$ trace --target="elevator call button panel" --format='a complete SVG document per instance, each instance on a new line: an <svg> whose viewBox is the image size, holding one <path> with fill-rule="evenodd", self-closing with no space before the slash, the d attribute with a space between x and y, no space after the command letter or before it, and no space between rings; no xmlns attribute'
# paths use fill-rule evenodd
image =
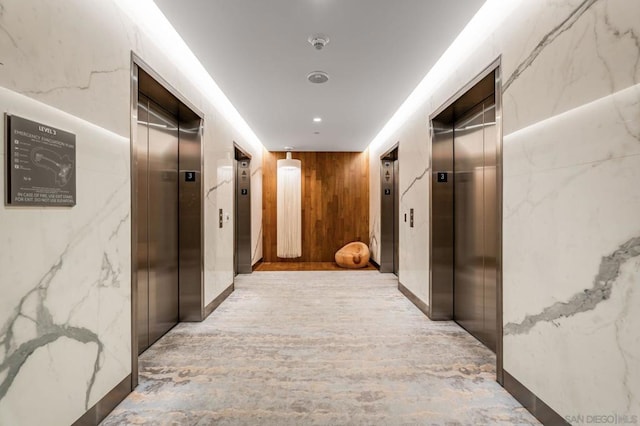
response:
<svg viewBox="0 0 640 426"><path fill-rule="evenodd" d="M8 205L23 206L38 206L47 207L74 206L76 202L76 135L41 123L29 120L13 115L6 114L6 170L7 192L5 200Z"/></svg>

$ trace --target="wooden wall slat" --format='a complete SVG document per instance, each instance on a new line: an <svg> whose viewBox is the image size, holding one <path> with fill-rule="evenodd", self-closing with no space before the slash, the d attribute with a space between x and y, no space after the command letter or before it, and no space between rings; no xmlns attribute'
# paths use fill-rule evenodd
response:
<svg viewBox="0 0 640 426"><path fill-rule="evenodd" d="M353 241L361 241L368 244L369 224L369 164L367 151L361 153L341 152L293 152L293 158L301 160L302 170L302 257L294 259L281 259L277 257L277 160L286 157L284 152L265 152L263 156L263 261L268 262L290 261L301 262L333 262L335 252L346 243Z"/></svg>

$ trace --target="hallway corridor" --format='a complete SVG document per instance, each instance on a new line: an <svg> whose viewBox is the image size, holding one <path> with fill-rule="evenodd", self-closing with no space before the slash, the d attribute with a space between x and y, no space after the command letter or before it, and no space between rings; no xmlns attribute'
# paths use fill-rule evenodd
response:
<svg viewBox="0 0 640 426"><path fill-rule="evenodd" d="M140 357L140 386L106 418L102 425L141 424L174 424L185 425L236 424L304 425L311 424L432 424L436 425L499 424L538 424L535 419L495 382L494 355L452 322L431 322L398 292L396 276L375 271L347 271L343 272L262 272L237 276L235 292L203 323L181 323Z"/></svg>

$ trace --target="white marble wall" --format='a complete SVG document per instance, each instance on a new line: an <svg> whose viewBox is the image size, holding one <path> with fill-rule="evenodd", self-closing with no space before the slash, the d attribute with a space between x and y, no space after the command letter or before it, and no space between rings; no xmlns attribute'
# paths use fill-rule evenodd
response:
<svg viewBox="0 0 640 426"><path fill-rule="evenodd" d="M233 280L233 246L234 234L232 218L232 211L233 205L228 202L233 195L234 178L233 173L233 157L231 152L223 152L224 158L216 157L213 152L206 156L216 158L215 163L205 164L205 221L216 227L216 232L207 233L205 237L205 259L215 259L215 261L205 263L205 305L211 303ZM223 216L222 227L219 226L219 212L221 208ZM226 269L221 267L222 264L227 265Z"/></svg>
<svg viewBox="0 0 640 426"><path fill-rule="evenodd" d="M251 261L253 266L263 258L263 250L262 237L263 233L262 214L262 193L263 169L262 160L263 152L257 157L252 157L251 166L251 204L252 216L251 220L252 246L252 256Z"/></svg>
<svg viewBox="0 0 640 426"><path fill-rule="evenodd" d="M402 211L415 203L418 217L428 214L428 206L419 203L428 196L428 176L416 182L429 164L425 153L430 139L426 131L430 114L500 55L503 79L504 187L503 238L504 258L504 368L562 416L611 414L640 416L640 341L637 337L640 311L640 136L640 2L620 0L520 0L504 22L494 23L484 40L458 58L454 67L426 96L414 115L384 142L371 148L371 214L372 234L379 239L379 192L376 187L379 154L400 141L400 188L405 192ZM429 227L410 229L401 223L400 246L401 250L400 281L427 303L428 275L418 272L426 260L414 254L421 252L428 256Z"/></svg>
<svg viewBox="0 0 640 426"><path fill-rule="evenodd" d="M505 368L564 415L593 414L596 407L615 411L620 414L640 413L640 345L637 326L640 322L640 192L636 187L640 177L640 86L634 86L531 126L505 137L504 274ZM562 378L566 386L549 386L548 376ZM545 366L545 375L534 371L530 365ZM585 377L585 367L597 371ZM571 397L567 399L567 385L571 390ZM635 117L629 121L622 117L627 115Z"/></svg>
<svg viewBox="0 0 640 426"><path fill-rule="evenodd" d="M428 144L424 143L420 144L407 144L399 143L400 191L400 210L399 279L401 283L411 289L414 294L424 301L428 300L429 294L429 249L428 240L423 239L429 235L429 181L430 177ZM401 131L398 140L419 140L426 141L430 135L428 127L417 122ZM410 208L414 208L414 228L410 227ZM419 117L414 117L412 121L424 121ZM405 214L408 219L404 223ZM412 176L408 180L405 176Z"/></svg>
<svg viewBox="0 0 640 426"><path fill-rule="evenodd" d="M130 167L128 139L6 89L0 89L0 101L3 111L66 130L76 135L76 162L77 206L70 208L34 208L6 207L0 208L2 254L0 258L0 345L0 424L15 425L71 423L130 373L130 234ZM4 186L4 172L0 178L0 186ZM5 144L0 149L3 162ZM4 121L0 127L5 135Z"/></svg>
<svg viewBox="0 0 640 426"><path fill-rule="evenodd" d="M134 16L120 7L117 1L87 0L0 0L0 112L12 112L77 134L78 202L74 208L54 209L0 207L0 237L2 244L0 264L0 424L23 425L69 425L131 372L130 301L130 114L130 55L132 50L204 114L205 280L207 304L233 282L233 217L225 221L223 229L218 229L218 207L232 214L233 186L219 169L233 154L233 140L252 154L256 168L262 163L262 146L246 139L244 131L233 126L220 109L221 102L207 84L195 80L193 71L184 68L182 47L162 45L144 16ZM253 202L252 216L254 223L261 224L261 202ZM253 246L261 247L259 226L255 226ZM262 188L259 171L252 179L252 188ZM34 347L28 356L18 349ZM261 197L261 191L254 191L254 197Z"/></svg>

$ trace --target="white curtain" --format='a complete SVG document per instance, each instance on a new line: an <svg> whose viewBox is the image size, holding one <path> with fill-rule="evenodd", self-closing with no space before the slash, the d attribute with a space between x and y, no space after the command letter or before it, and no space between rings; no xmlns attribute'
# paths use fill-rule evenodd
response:
<svg viewBox="0 0 640 426"><path fill-rule="evenodd" d="M296 258L302 256L301 243L301 164L300 160L292 160L290 154L291 153L287 153L287 159L277 161L277 256L281 258Z"/></svg>

